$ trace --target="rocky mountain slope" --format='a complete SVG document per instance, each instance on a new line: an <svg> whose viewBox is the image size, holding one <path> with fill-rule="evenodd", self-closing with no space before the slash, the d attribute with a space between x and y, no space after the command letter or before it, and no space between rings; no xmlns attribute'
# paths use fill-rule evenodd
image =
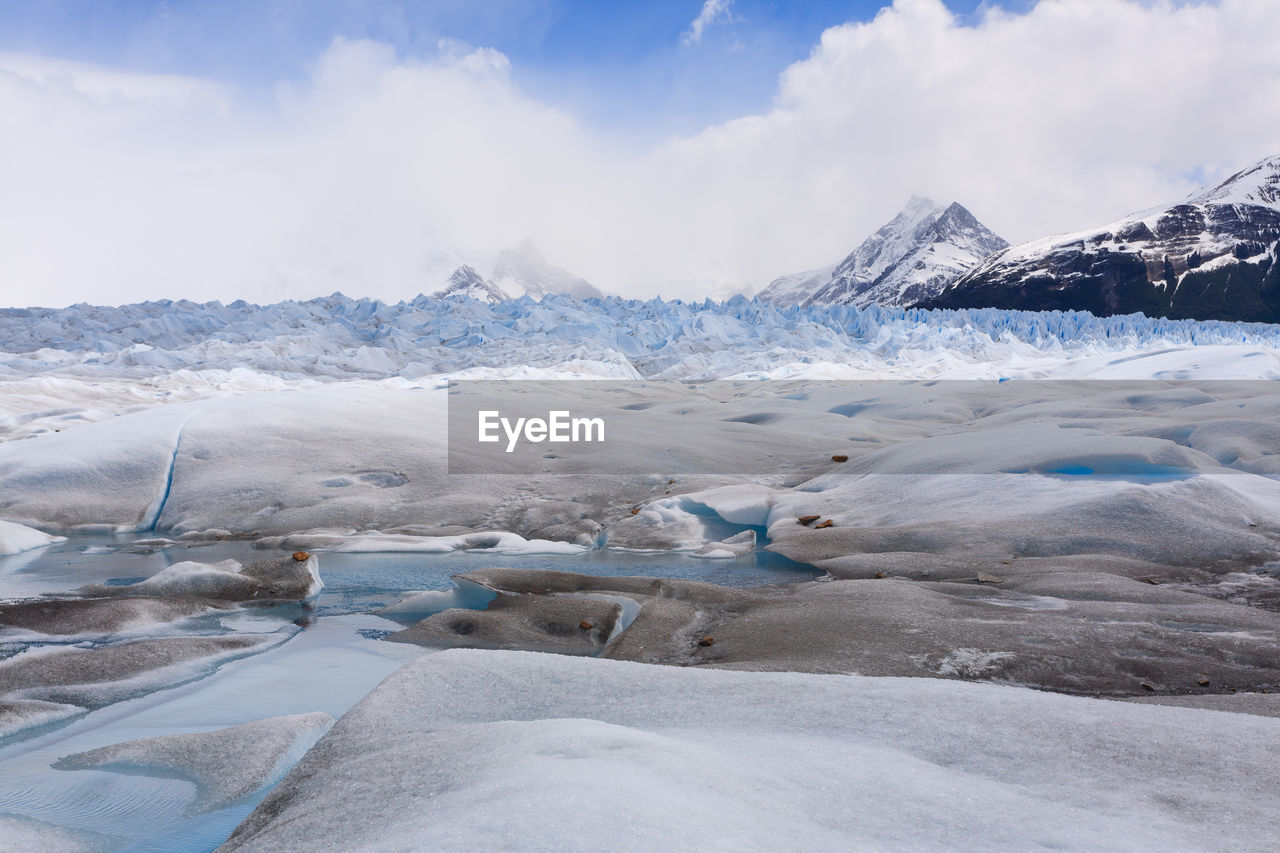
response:
<svg viewBox="0 0 1280 853"><path fill-rule="evenodd" d="M951 283L934 298L923 301L926 307L958 308L987 307L1033 310L1074 309L1105 316L1138 312L1157 317L1280 322L1280 157L1269 157L1241 171L1221 183L1194 194L1181 203L1137 213L1100 228L1036 240L1000 252Z"/></svg>

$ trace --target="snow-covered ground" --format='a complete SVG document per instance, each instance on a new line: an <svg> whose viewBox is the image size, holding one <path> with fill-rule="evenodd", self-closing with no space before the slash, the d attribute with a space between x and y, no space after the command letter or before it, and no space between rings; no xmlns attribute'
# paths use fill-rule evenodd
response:
<svg viewBox="0 0 1280 853"><path fill-rule="evenodd" d="M516 652L448 651L418 659L389 678L337 724L223 847L225 851L524 850L841 850L1131 851L1272 849L1271 811L1280 720L1219 712L1127 705L993 686L927 680L703 671Z"/></svg>

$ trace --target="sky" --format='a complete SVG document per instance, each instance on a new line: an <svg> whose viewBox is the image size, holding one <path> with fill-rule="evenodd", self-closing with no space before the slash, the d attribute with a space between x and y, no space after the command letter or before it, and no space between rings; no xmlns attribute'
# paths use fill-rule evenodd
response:
<svg viewBox="0 0 1280 853"><path fill-rule="evenodd" d="M1012 242L1104 224L1128 212L1170 202L1280 149L1279 3L1269 0L922 0L819 2L748 0L374 2L370 0L42 0L0 0L0 305L113 304L159 298L279 300L341 292L393 300L436 289L459 262L488 273L497 252L531 239L548 259L621 296L698 297L756 290L777 275L829 264L844 256L916 194L960 203Z"/></svg>

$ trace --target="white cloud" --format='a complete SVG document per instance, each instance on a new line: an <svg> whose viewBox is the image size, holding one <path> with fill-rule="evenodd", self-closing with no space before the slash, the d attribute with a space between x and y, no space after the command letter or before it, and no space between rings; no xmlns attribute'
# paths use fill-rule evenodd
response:
<svg viewBox="0 0 1280 853"><path fill-rule="evenodd" d="M688 45L700 43L705 30L719 21L729 19L732 0L705 0L699 14L691 23L688 30L683 33L681 39L683 44Z"/></svg>
<svg viewBox="0 0 1280 853"><path fill-rule="evenodd" d="M333 291L397 299L436 287L457 255L483 265L493 252L531 236L551 261L626 295L700 295L729 282L760 284L778 274L836 261L915 193L962 202L997 231L1014 240L1103 223L1129 211L1176 199L1191 189L1195 169L1216 178L1280 148L1280 65L1272 34L1280 30L1280 3L1259 0L1183 5L1102 0L1045 0L1024 16L991 9L972 27L959 27L938 0L901 0L870 22L830 28L810 56L781 75L774 107L635 154L561 110L522 94L519 72L498 52L446 46L435 61L407 61L382 44L339 40L319 59L307 83L282 89L266 107L205 81L157 77L0 56L0 304L115 302L167 297L267 300Z"/></svg>

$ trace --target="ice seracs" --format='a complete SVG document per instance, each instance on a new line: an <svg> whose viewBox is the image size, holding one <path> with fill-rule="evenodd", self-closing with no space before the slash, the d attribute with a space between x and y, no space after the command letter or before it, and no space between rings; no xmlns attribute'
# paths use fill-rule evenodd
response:
<svg viewBox="0 0 1280 853"><path fill-rule="evenodd" d="M349 380L417 381L441 373L460 378L781 378L801 374L810 378L971 378L1092 372L1107 366L1110 378L1170 375L1196 365L1200 377L1259 378L1273 374L1280 328L1128 317L1101 318L1082 313L1013 312L988 309L925 313L883 306L773 304L744 298L698 303L665 299L583 301L562 295L494 302L457 297L390 303L338 295L265 305L161 301L115 307L79 305L61 309L0 309L0 437L6 442L38 434L54 442L71 427L109 418L120 408L162 404L173 411L145 451L162 461L170 457L186 415L173 405L202 399ZM7 473L33 467L34 444L0 463ZM70 447L49 447L50 462L74 463ZM127 487L156 496L164 483L146 480ZM7 512L4 518L29 524L44 517ZM1144 363L1116 359L1141 353L1154 358ZM98 459L112 452L112 441L93 450ZM1245 347L1265 355L1245 358ZM16 483L7 497L22 495Z"/></svg>
<svg viewBox="0 0 1280 853"><path fill-rule="evenodd" d="M985 226L958 202L943 208L926 197L913 196L902 211L867 239L836 266L780 277L759 294L758 299L776 304L799 303L803 305L838 304L911 306L936 295L949 283L993 253L1007 247L1008 243Z"/></svg>

